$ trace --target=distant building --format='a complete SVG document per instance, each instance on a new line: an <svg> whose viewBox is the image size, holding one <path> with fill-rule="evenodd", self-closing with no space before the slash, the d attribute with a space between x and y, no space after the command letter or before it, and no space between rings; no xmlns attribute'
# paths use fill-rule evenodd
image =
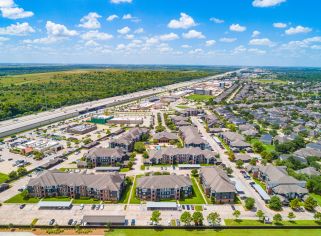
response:
<svg viewBox="0 0 321 236"><path fill-rule="evenodd" d="M93 124L78 124L71 126L67 127L66 132L76 134L85 134L93 131L97 129L97 126Z"/></svg>
<svg viewBox="0 0 321 236"><path fill-rule="evenodd" d="M120 165L126 160L129 158L127 154L124 150L117 148L111 149L113 148L109 148L97 147L99 148L94 148L88 151L84 156L89 166L95 167L104 166L110 166L108 165L114 166L118 164Z"/></svg>

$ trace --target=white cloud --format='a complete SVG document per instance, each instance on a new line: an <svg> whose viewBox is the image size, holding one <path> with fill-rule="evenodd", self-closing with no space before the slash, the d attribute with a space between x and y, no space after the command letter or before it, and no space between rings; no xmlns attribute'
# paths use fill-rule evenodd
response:
<svg viewBox="0 0 321 236"><path fill-rule="evenodd" d="M296 50L300 48L311 48L316 45L309 46L312 44L317 43L321 43L321 37L319 36L314 36L316 37L307 38L303 40L299 41L291 41L285 44L283 44L281 45L281 49L292 50Z"/></svg>
<svg viewBox="0 0 321 236"><path fill-rule="evenodd" d="M0 42L8 41L10 39L5 37L0 37Z"/></svg>
<svg viewBox="0 0 321 236"><path fill-rule="evenodd" d="M285 31L285 32L287 35L291 35L305 33L311 32L313 30L310 28L301 26L300 24L299 26L293 27L290 28Z"/></svg>
<svg viewBox="0 0 321 236"><path fill-rule="evenodd" d="M111 22L112 21L120 17L117 16L119 15L114 14L109 16L106 18L106 20Z"/></svg>
<svg viewBox="0 0 321 236"><path fill-rule="evenodd" d="M184 13L180 13L180 17L179 20L173 19L168 23L168 27L174 29L186 29L194 26L197 24L194 21L194 19L188 15Z"/></svg>
<svg viewBox="0 0 321 236"><path fill-rule="evenodd" d="M195 38L202 39L206 37L202 34L203 33L195 30L190 30L186 33L184 33L182 34L183 38L188 39L193 39Z"/></svg>
<svg viewBox="0 0 321 236"><path fill-rule="evenodd" d="M165 41L169 41L177 39L179 39L179 36L177 34L173 33L168 33L170 34L164 34L159 36L160 40Z"/></svg>
<svg viewBox="0 0 321 236"><path fill-rule="evenodd" d="M310 48L314 50L321 50L321 45L312 45Z"/></svg>
<svg viewBox="0 0 321 236"><path fill-rule="evenodd" d="M132 34L126 34L124 38L128 40L130 40L134 39L134 35Z"/></svg>
<svg viewBox="0 0 321 236"><path fill-rule="evenodd" d="M214 40L207 40L205 43L206 46L211 46L215 44L217 42Z"/></svg>
<svg viewBox="0 0 321 236"><path fill-rule="evenodd" d="M204 50L199 48L191 50L187 53L194 55L197 54L203 54L204 52Z"/></svg>
<svg viewBox="0 0 321 236"><path fill-rule="evenodd" d="M250 40L249 44L251 45L260 46L273 46L274 44L270 39L266 38L263 38L259 39L254 39Z"/></svg>
<svg viewBox="0 0 321 236"><path fill-rule="evenodd" d="M191 46L186 44L185 44L180 47L184 48L191 48Z"/></svg>
<svg viewBox="0 0 321 236"><path fill-rule="evenodd" d="M159 43L159 42L158 38L154 37L151 37L146 39L146 44L155 44Z"/></svg>
<svg viewBox="0 0 321 236"><path fill-rule="evenodd" d="M320 36L317 36L309 38L303 40L303 42L308 43L319 43L317 42L321 43L321 37Z"/></svg>
<svg viewBox="0 0 321 236"><path fill-rule="evenodd" d="M24 22L26 23L20 23L12 24L9 26L0 28L0 35L11 35L22 36L26 35L30 33L34 33L35 31L29 24L29 23Z"/></svg>
<svg viewBox="0 0 321 236"><path fill-rule="evenodd" d="M92 47L96 47L100 45L95 41L93 40L90 40L86 42L85 45L85 46Z"/></svg>
<svg viewBox="0 0 321 236"><path fill-rule="evenodd" d="M219 42L220 40L220 42L229 43L235 42L237 39L235 38L227 38L223 37L225 38L220 38Z"/></svg>
<svg viewBox="0 0 321 236"><path fill-rule="evenodd" d="M127 26L125 27L124 27L121 29L120 29L116 31L120 34L128 34L126 33L130 32L130 28Z"/></svg>
<svg viewBox="0 0 321 236"><path fill-rule="evenodd" d="M57 24L51 21L47 21L46 26L47 34L52 36L61 37L65 37L74 36L78 35L77 31L73 30L68 30L67 27L61 24Z"/></svg>
<svg viewBox="0 0 321 236"><path fill-rule="evenodd" d="M125 20L130 20L137 23L138 22L141 20L137 17L135 17L130 14L126 14L124 15L123 15L122 19Z"/></svg>
<svg viewBox="0 0 321 236"><path fill-rule="evenodd" d="M135 34L139 34L144 32L144 29L143 28L139 28L134 31Z"/></svg>
<svg viewBox="0 0 321 236"><path fill-rule="evenodd" d="M29 39L23 40L23 43L28 44L50 44L55 43L60 40L63 38L61 38L52 36L48 36L48 37L39 38L31 40L32 39Z"/></svg>
<svg viewBox="0 0 321 236"><path fill-rule="evenodd" d="M13 0L1 0L0 3L0 10L2 14L2 17L10 19L18 19L30 17L34 15L34 13L30 11L26 11L22 8L19 8L17 4L15 4Z"/></svg>
<svg viewBox="0 0 321 236"><path fill-rule="evenodd" d="M87 40L108 40L113 38L113 35L97 31L98 30L93 30L95 31L91 31L84 33L81 37L82 39Z"/></svg>
<svg viewBox="0 0 321 236"><path fill-rule="evenodd" d="M99 21L97 20L102 17L101 16L95 12L90 12L89 14L85 16L80 20L81 24L79 24L79 27L81 27L89 29L97 29L101 26Z"/></svg>
<svg viewBox="0 0 321 236"><path fill-rule="evenodd" d="M260 31L255 30L255 31L252 32L252 36L253 38L259 36L261 34Z"/></svg>
<svg viewBox="0 0 321 236"><path fill-rule="evenodd" d="M273 27L278 28L286 28L287 26L287 24L286 23L278 22L277 23L273 23Z"/></svg>
<svg viewBox="0 0 321 236"><path fill-rule="evenodd" d="M247 52L250 52L258 55L262 55L266 54L266 51L264 50L259 49L255 48L251 48L247 50L249 51Z"/></svg>
<svg viewBox="0 0 321 236"><path fill-rule="evenodd" d="M211 20L210 21L214 22L215 23L220 24L224 23L224 20L217 18L213 17L209 19Z"/></svg>
<svg viewBox="0 0 321 236"><path fill-rule="evenodd" d="M252 3L253 6L256 7L270 7L274 6L279 5L284 2L286 2L286 0L254 0Z"/></svg>
<svg viewBox="0 0 321 236"><path fill-rule="evenodd" d="M246 27L244 26L242 26L238 24L232 24L232 26L231 24L229 28L231 31L238 32L242 32L246 31Z"/></svg>
<svg viewBox="0 0 321 236"><path fill-rule="evenodd" d="M114 4L127 3L132 3L132 0L110 0L110 2Z"/></svg>
<svg viewBox="0 0 321 236"><path fill-rule="evenodd" d="M122 50L126 49L126 45L124 44L118 44L116 48L116 50Z"/></svg>

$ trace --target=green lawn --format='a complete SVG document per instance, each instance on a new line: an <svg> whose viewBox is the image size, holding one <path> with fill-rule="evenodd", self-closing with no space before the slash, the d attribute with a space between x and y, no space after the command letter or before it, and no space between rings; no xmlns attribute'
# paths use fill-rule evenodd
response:
<svg viewBox="0 0 321 236"><path fill-rule="evenodd" d="M253 145L256 141L257 143L257 141L262 143L266 151L270 152L275 151L275 146L273 145L269 145L265 144L260 141L258 140L260 139L251 139L250 143Z"/></svg>
<svg viewBox="0 0 321 236"><path fill-rule="evenodd" d="M129 229L117 229L110 232L105 233L106 236L258 236L256 235L265 236L300 236L304 235L313 236L320 236L321 230L317 229L310 230L288 229L280 230L274 229L270 229L248 230L250 229L242 230L238 229L238 230L195 230L173 229L164 230L150 229L137 229L133 230Z"/></svg>
<svg viewBox="0 0 321 236"><path fill-rule="evenodd" d="M254 182L259 185L264 189L262 190L266 190L266 187L265 183L264 183L256 178L253 177Z"/></svg>
<svg viewBox="0 0 321 236"><path fill-rule="evenodd" d="M73 199L73 204L98 204L102 201L101 200L90 198L84 198L86 197L83 198Z"/></svg>
<svg viewBox="0 0 321 236"><path fill-rule="evenodd" d="M120 172L127 172L131 169L127 168L122 168L121 167Z"/></svg>
<svg viewBox="0 0 321 236"><path fill-rule="evenodd" d="M131 190L132 194L130 201L130 204L140 204L140 199L136 197L136 183L138 178L142 176L143 175L137 175L135 181L134 180L133 186Z"/></svg>
<svg viewBox="0 0 321 236"><path fill-rule="evenodd" d="M198 102L206 102L210 100L208 99L214 98L213 96L209 95L202 95L196 94L193 94L189 95L185 98Z"/></svg>
<svg viewBox="0 0 321 236"><path fill-rule="evenodd" d="M187 198L183 200L179 200L179 203L182 204L206 204L206 203L203 198L201 193L196 183L196 179L195 178L191 178L193 190L193 196L191 198Z"/></svg>
<svg viewBox="0 0 321 236"><path fill-rule="evenodd" d="M310 193L310 197L311 196L317 201L319 206L321 206L321 195L316 194L314 193Z"/></svg>
<svg viewBox="0 0 321 236"><path fill-rule="evenodd" d="M263 222L256 220L237 220L237 221L233 219L225 219L225 224L228 226L270 226L276 225L277 224L264 224ZM313 220L295 220L293 221L283 221L279 224L277 225L289 226L319 226L321 222L317 222Z"/></svg>
<svg viewBox="0 0 321 236"><path fill-rule="evenodd" d="M47 197L45 198L41 199L44 201L71 201L71 198L67 197Z"/></svg>
<svg viewBox="0 0 321 236"><path fill-rule="evenodd" d="M132 188L133 184L128 184L125 189L123 193L122 192L122 196L121 198L118 202L118 203L122 203L127 204L130 194L131 186ZM131 180L132 182L134 179L133 177L129 177Z"/></svg>
<svg viewBox="0 0 321 236"><path fill-rule="evenodd" d="M4 182L9 179L8 175L4 174L5 173L0 173L0 184Z"/></svg>
<svg viewBox="0 0 321 236"><path fill-rule="evenodd" d="M20 193L5 201L5 203L37 203L41 200L39 198L27 197L27 192L25 191L21 193Z"/></svg>

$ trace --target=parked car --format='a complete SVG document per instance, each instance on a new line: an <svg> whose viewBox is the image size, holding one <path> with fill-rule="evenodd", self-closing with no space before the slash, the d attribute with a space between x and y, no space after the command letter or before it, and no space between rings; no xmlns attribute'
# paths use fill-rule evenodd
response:
<svg viewBox="0 0 321 236"><path fill-rule="evenodd" d="M96 206L94 203L91 207L92 211L93 210L97 207Z"/></svg>
<svg viewBox="0 0 321 236"><path fill-rule="evenodd" d="M135 219L132 219L131 222L131 226L135 226Z"/></svg>
<svg viewBox="0 0 321 236"><path fill-rule="evenodd" d="M231 205L232 210L234 210L235 212L236 209L234 205Z"/></svg>
<svg viewBox="0 0 321 236"><path fill-rule="evenodd" d="M103 210L104 209L104 205L102 203L100 206L100 210Z"/></svg>
<svg viewBox="0 0 321 236"><path fill-rule="evenodd" d="M85 209L84 208L84 204L81 204L80 207L81 210Z"/></svg>
<svg viewBox="0 0 321 236"><path fill-rule="evenodd" d="M23 209L26 205L27 204L22 204L21 206L20 204L20 209Z"/></svg>
<svg viewBox="0 0 321 236"><path fill-rule="evenodd" d="M186 205L186 209L189 210L190 210L190 206L188 205Z"/></svg>
<svg viewBox="0 0 321 236"><path fill-rule="evenodd" d="M78 223L77 222L75 219L72 223L73 227L74 226Z"/></svg>
<svg viewBox="0 0 321 236"><path fill-rule="evenodd" d="M69 219L68 221L68 225L72 225L73 221L73 219Z"/></svg>
<svg viewBox="0 0 321 236"><path fill-rule="evenodd" d="M185 205L182 205L182 209L185 210Z"/></svg>
<svg viewBox="0 0 321 236"><path fill-rule="evenodd" d="M128 220L126 218L124 224L126 226L128 226Z"/></svg>
<svg viewBox="0 0 321 236"><path fill-rule="evenodd" d="M49 222L49 225L53 225L55 223L55 219L51 219Z"/></svg>
<svg viewBox="0 0 321 236"><path fill-rule="evenodd" d="M99 210L100 208L100 204L96 205L96 210Z"/></svg>
<svg viewBox="0 0 321 236"><path fill-rule="evenodd" d="M191 206L191 210L194 210L194 206L192 204Z"/></svg>
<svg viewBox="0 0 321 236"><path fill-rule="evenodd" d="M180 220L178 219L176 219L176 225L179 226L180 226Z"/></svg>

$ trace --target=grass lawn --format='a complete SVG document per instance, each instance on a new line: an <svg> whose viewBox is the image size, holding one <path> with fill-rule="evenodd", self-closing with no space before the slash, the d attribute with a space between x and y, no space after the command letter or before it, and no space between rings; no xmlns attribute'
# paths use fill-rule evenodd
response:
<svg viewBox="0 0 321 236"><path fill-rule="evenodd" d="M225 219L225 224L228 226L268 226L272 226L276 224L264 224L263 222L256 220L237 220L237 221L233 219ZM319 226L321 223L313 220L295 220L293 221L283 221L279 224L277 224L278 225L282 226Z"/></svg>
<svg viewBox="0 0 321 236"><path fill-rule="evenodd" d="M9 179L8 175L4 174L5 173L0 173L0 184L4 182Z"/></svg>
<svg viewBox="0 0 321 236"><path fill-rule="evenodd" d="M200 205L196 205L195 207L195 211L203 211L203 207Z"/></svg>
<svg viewBox="0 0 321 236"><path fill-rule="evenodd" d="M270 152L275 151L275 146L273 145L268 145L261 142L262 143L266 151ZM260 142L258 139L251 139L250 143L251 143L252 146L255 142L258 142L256 141Z"/></svg>
<svg viewBox="0 0 321 236"><path fill-rule="evenodd" d="M193 94L189 95L185 98L198 102L206 102L210 100L208 99L214 98L213 96L209 95L202 95L196 94Z"/></svg>
<svg viewBox="0 0 321 236"><path fill-rule="evenodd" d="M262 190L266 190L266 186L265 183L264 183L256 178L253 178L254 182L259 185L264 189Z"/></svg>
<svg viewBox="0 0 321 236"><path fill-rule="evenodd" d="M68 197L47 197L42 199L44 201L69 201L72 199Z"/></svg>
<svg viewBox="0 0 321 236"><path fill-rule="evenodd" d="M110 232L105 233L106 236L258 236L256 235L265 236L298 236L305 235L314 236L318 236L321 234L321 230L317 229L310 230L288 229L280 230L274 229L270 229L248 230L250 229L243 230L237 229L239 230L195 230L173 229L164 230L150 229L137 229L133 230L127 229L117 229Z"/></svg>
<svg viewBox="0 0 321 236"><path fill-rule="evenodd" d="M101 200L90 198L76 198L78 199L73 199L73 202L71 203L76 204L98 204L102 201Z"/></svg>
<svg viewBox="0 0 321 236"><path fill-rule="evenodd" d="M201 193L197 185L196 180L195 178L191 178L193 190L193 196L191 198L187 198L183 200L179 200L179 203L182 204L206 204L206 203L203 198Z"/></svg>
<svg viewBox="0 0 321 236"><path fill-rule="evenodd" d="M120 172L127 172L131 169L127 168L122 168L121 167Z"/></svg>
<svg viewBox="0 0 321 236"><path fill-rule="evenodd" d="M143 175L137 175L135 181L133 182L133 186L131 190L132 193L130 201L130 204L140 204L140 199L136 197L136 183L138 178L142 176Z"/></svg>
<svg viewBox="0 0 321 236"><path fill-rule="evenodd" d="M314 193L310 193L310 197L311 196L317 201L319 206L321 206L321 195L316 194Z"/></svg>
<svg viewBox="0 0 321 236"><path fill-rule="evenodd" d="M21 192L23 193L20 193L5 201L5 203L37 203L41 200L39 198L27 197L26 195L27 193L25 192Z"/></svg>
<svg viewBox="0 0 321 236"><path fill-rule="evenodd" d="M118 203L122 203L127 204L130 194L131 186L132 188L133 184L128 184L125 189L123 193L122 192L122 196L121 198L118 202ZM132 176L128 178L132 179L130 180L132 181L135 179Z"/></svg>

